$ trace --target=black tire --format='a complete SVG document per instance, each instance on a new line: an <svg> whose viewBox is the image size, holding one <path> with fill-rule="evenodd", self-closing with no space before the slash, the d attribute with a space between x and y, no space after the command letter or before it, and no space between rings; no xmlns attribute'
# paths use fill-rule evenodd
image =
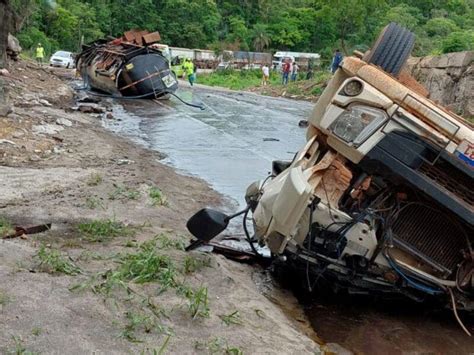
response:
<svg viewBox="0 0 474 355"><path fill-rule="evenodd" d="M363 58L367 62L379 66L386 72L395 76L399 75L401 71L412 51L415 43L415 35L407 29L395 23L391 23L384 28L368 54Z"/></svg>

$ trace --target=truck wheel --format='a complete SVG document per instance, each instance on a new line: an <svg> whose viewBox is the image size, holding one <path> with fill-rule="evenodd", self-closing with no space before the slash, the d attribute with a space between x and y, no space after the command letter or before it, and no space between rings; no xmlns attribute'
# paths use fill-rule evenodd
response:
<svg viewBox="0 0 474 355"><path fill-rule="evenodd" d="M371 63L380 67L386 72L395 76L398 76L402 68L406 62L413 49L415 41L415 36L413 33L397 24L392 22L384 28L369 53L365 55L363 59L368 63Z"/></svg>

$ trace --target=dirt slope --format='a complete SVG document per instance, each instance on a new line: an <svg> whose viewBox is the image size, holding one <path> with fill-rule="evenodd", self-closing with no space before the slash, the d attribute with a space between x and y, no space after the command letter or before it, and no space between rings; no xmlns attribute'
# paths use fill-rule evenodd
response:
<svg viewBox="0 0 474 355"><path fill-rule="evenodd" d="M24 238L0 239L0 353L19 353L25 351L53 354L106 354L163 352L184 354L199 353L282 353L293 354L312 353L320 349L313 333L303 334L307 322L292 295L273 289L260 268L236 263L219 256L196 252L186 255L181 248L190 239L184 228L186 219L202 206L220 206L223 200L202 181L180 175L160 163L160 154L139 147L104 130L97 116L70 111L72 92L63 82L46 70L22 62L11 70L11 76L2 79L11 99L0 120L0 218L0 232L10 234L12 225L28 226L52 222L52 230Z"/></svg>

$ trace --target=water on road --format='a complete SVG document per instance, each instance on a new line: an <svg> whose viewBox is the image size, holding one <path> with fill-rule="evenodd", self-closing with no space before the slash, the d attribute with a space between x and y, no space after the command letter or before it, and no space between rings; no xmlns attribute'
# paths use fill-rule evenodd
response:
<svg viewBox="0 0 474 355"><path fill-rule="evenodd" d="M164 162L185 173L204 179L216 190L235 201L229 209L233 210L244 205L243 196L249 183L266 177L271 169L271 162L275 159L291 159L305 141L305 129L297 127L299 120L308 118L313 105L309 103L240 93L195 89L182 91L178 94L187 101L201 102L207 107L204 111L186 106L174 99L159 104L149 101L136 101L124 102L114 108L114 116L120 120L108 120L104 123L108 128L141 144L166 154ZM357 353L386 354L415 353L443 354L447 353L460 354L474 353L474 341L465 335L455 321L450 311L434 311L411 305L374 303L369 299L357 300L351 297L320 299L306 309L316 332L329 342L336 342Z"/></svg>
<svg viewBox="0 0 474 355"><path fill-rule="evenodd" d="M247 186L252 182L266 177L271 170L271 162L276 159L291 159L305 141L305 130L298 127L298 121L308 116L312 108L310 103L261 97L256 95L245 95L228 92L200 91L182 91L178 94L187 101L202 102L206 109L202 111L182 104L173 99L169 102L163 101L161 105L148 101L131 101L115 108L114 115L122 121L108 121L107 126L116 132L129 137L151 148L166 154L164 162L187 174L194 175L204 179L216 190L233 199L242 207L244 203L243 198Z"/></svg>

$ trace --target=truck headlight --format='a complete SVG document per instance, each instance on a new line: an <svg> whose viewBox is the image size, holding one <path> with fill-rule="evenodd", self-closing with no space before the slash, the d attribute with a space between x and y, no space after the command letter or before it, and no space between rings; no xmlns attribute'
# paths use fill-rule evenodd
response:
<svg viewBox="0 0 474 355"><path fill-rule="evenodd" d="M342 93L347 96L356 96L360 94L362 92L363 86L361 82L357 80L351 80L345 84L342 90Z"/></svg>
<svg viewBox="0 0 474 355"><path fill-rule="evenodd" d="M371 107L360 105L352 105L335 120L328 128L338 137L353 146L357 146L361 144L374 132L382 125L387 118L385 111Z"/></svg>

